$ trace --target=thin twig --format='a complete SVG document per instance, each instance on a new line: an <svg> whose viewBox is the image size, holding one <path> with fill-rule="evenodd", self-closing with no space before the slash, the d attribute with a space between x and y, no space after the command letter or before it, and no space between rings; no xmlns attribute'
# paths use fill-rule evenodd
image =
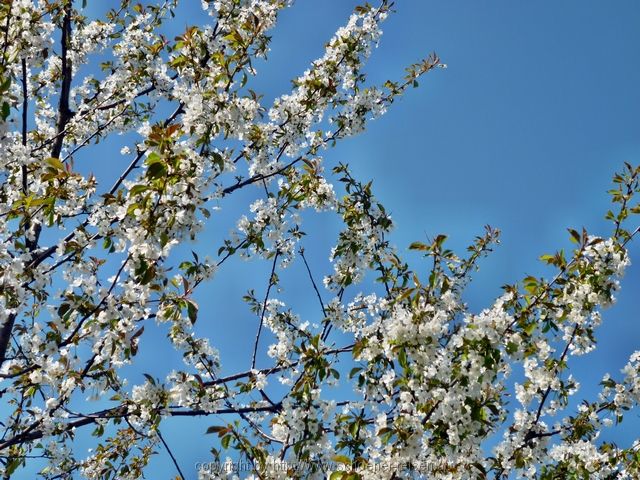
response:
<svg viewBox="0 0 640 480"><path fill-rule="evenodd" d="M309 277L320 304L323 315L326 319L327 314L325 308L321 295L311 272L310 267L304 254L304 248L300 248L299 252L304 263Z"/></svg>
<svg viewBox="0 0 640 480"><path fill-rule="evenodd" d="M156 429L156 432L162 443L166 449L173 463L177 470L179 475L182 480L185 480L186 477L184 475L176 459L169 446L162 435L159 429Z"/></svg>
<svg viewBox="0 0 640 480"><path fill-rule="evenodd" d="M277 250L274 256L268 286L263 303L259 325L254 344L254 347L252 357L251 368L254 369L255 368L258 346L266 312L266 308L271 289L275 283L275 271L278 258L280 252Z"/></svg>

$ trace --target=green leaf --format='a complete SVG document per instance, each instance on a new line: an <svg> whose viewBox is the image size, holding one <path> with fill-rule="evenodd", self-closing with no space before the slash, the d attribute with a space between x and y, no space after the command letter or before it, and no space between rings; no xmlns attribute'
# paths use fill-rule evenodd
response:
<svg viewBox="0 0 640 480"><path fill-rule="evenodd" d="M407 370L408 367L408 361L406 353L406 350L403 348L401 348L398 353L398 359L400 366Z"/></svg>
<svg viewBox="0 0 640 480"><path fill-rule="evenodd" d="M537 291L539 282L538 283L538 279L532 276L527 276L523 281L524 286L527 291L532 294L533 294Z"/></svg>
<svg viewBox="0 0 640 480"><path fill-rule="evenodd" d="M60 161L60 159L52 157L49 157L45 159L45 163L46 163L50 166L56 170L62 171L66 171L65 170L64 164Z"/></svg>
<svg viewBox="0 0 640 480"><path fill-rule="evenodd" d="M226 426L211 426L209 427L208 427L205 433L208 434L219 434L222 432L228 432L228 427Z"/></svg>
<svg viewBox="0 0 640 480"><path fill-rule="evenodd" d="M448 237L446 236L448 235L440 234L438 235L437 235L435 240L434 243L437 247L441 247L442 245Z"/></svg>
<svg viewBox="0 0 640 480"><path fill-rule="evenodd" d="M553 264L554 262L555 256L547 254L546 254L539 257L540 260L549 264Z"/></svg>
<svg viewBox="0 0 640 480"><path fill-rule="evenodd" d="M159 154L155 152L151 152L147 157L145 161L145 164L149 166L155 163L162 162L162 158Z"/></svg>
<svg viewBox="0 0 640 480"><path fill-rule="evenodd" d="M410 244L409 249L411 250L415 250L426 251L430 250L430 247L420 242L414 242Z"/></svg>
<svg viewBox="0 0 640 480"><path fill-rule="evenodd" d="M149 189L149 185L137 184L139 185L134 185L130 190L130 196L134 196L145 191Z"/></svg>
<svg viewBox="0 0 640 480"><path fill-rule="evenodd" d="M527 324L523 327L523 330L526 334L530 336L535 330L537 325L536 322L532 322Z"/></svg>
<svg viewBox="0 0 640 480"><path fill-rule="evenodd" d="M11 83L11 79L10 77L0 82L0 93L4 93L8 91L10 87Z"/></svg>
<svg viewBox="0 0 640 480"><path fill-rule="evenodd" d="M167 172L167 166L160 162L156 162L149 165L147 172L147 177L154 179L161 178L165 176Z"/></svg>
<svg viewBox="0 0 640 480"><path fill-rule="evenodd" d="M354 344L352 352L353 358L358 358L366 346L366 339L361 339L363 340L359 340Z"/></svg>
<svg viewBox="0 0 640 480"><path fill-rule="evenodd" d="M217 152L213 152L211 155L213 164L221 171L224 169L224 159L221 154Z"/></svg>
<svg viewBox="0 0 640 480"><path fill-rule="evenodd" d="M571 240L575 243L577 243L579 244L581 240L581 236L580 235L576 230L569 228L568 230L571 236Z"/></svg>
<svg viewBox="0 0 640 480"><path fill-rule="evenodd" d="M192 324L192 325L195 324L196 320L197 320L198 306L193 300L187 300L187 309L188 317Z"/></svg>
<svg viewBox="0 0 640 480"><path fill-rule="evenodd" d="M334 461L345 465L351 465L352 462L350 458L344 455L336 455L331 458L334 460Z"/></svg>
<svg viewBox="0 0 640 480"><path fill-rule="evenodd" d="M5 478L9 478L22 463L24 461L20 458L15 458L11 460L10 460L5 467Z"/></svg>

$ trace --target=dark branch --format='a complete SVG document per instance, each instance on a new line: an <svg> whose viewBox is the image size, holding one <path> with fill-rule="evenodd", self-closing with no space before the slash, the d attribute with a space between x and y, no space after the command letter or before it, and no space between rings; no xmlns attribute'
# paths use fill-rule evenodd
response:
<svg viewBox="0 0 640 480"><path fill-rule="evenodd" d="M59 158L65 137L64 132L67 124L73 115L69 107L69 101L72 78L72 63L69 57L69 48L71 40L71 24L72 4L71 0L67 0L64 7L64 13L62 29L61 46L62 80L58 110L57 129L58 134L55 139L51 152L52 157Z"/></svg>
<svg viewBox="0 0 640 480"><path fill-rule="evenodd" d="M265 296L262 307L260 320L254 344L254 347L252 357L251 368L254 369L255 368L258 346L266 312L266 308L271 289L276 282L275 278L275 271L278 258L280 252L276 251L274 257L270 274L269 279L268 287Z"/></svg>
<svg viewBox="0 0 640 480"><path fill-rule="evenodd" d="M167 411L159 408L156 413L163 411L163 415L181 417L205 416L225 414L241 414L257 412L277 412L281 408L279 404L275 406L252 407L224 408L212 411L200 410L171 410ZM127 406L121 404L121 406L103 410L92 414L84 415L80 419L67 423L58 434L66 433L80 427L90 425L101 419L128 418L136 413L134 412L129 412ZM43 437L43 431L35 429L37 422L24 432L15 436L4 442L0 443L0 452L5 449L15 445L37 440Z"/></svg>

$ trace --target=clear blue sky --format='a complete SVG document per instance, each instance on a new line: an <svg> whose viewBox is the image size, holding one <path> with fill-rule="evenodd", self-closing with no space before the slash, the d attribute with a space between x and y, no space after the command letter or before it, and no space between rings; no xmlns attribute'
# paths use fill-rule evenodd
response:
<svg viewBox="0 0 640 480"><path fill-rule="evenodd" d="M600 1L413 1L398 1L397 11L384 25L385 33L368 66L369 80L374 83L403 77L404 67L435 50L449 68L432 72L362 135L341 143L325 155L327 168L339 162L348 162L361 180L373 179L375 193L391 213L397 226L392 239L402 253L410 242L445 232L452 246L461 251L487 223L502 230L502 245L483 264L466 296L473 310L488 306L501 293L499 287L523 277L548 273L536 258L560 248L571 248L566 227L585 228L595 234L606 235L610 229L602 219L609 206L610 177L625 161L640 163L640 3L634 0ZM252 86L269 101L290 89L290 80L304 71L336 29L345 22L357 2L349 0L300 0L282 15L279 26L274 32L269 63L258 65L259 77ZM218 277L204 286L198 297L201 307L198 329L212 336L212 343L220 347L225 374L246 368L257 321L240 299L249 287L263 296L269 265L237 262L225 265ZM635 301L640 285L640 245L631 246L633 266L629 269L617 306L605 314L598 351L575 363L582 388L579 395L593 398L594 388L604 372L617 373L633 350L640 348L640 329ZM220 420L199 420L184 424L172 421L163 431L189 478L195 478L193 463L208 460L209 438L201 435L205 427ZM329 271L328 248L339 226L330 214L307 223L310 236L304 243L317 278ZM284 293L303 315L318 320L315 299L307 286L287 279L302 278L303 271L298 264L283 276ZM195 247L200 252L214 254L237 211L231 213L224 226L215 224ZM154 350L141 367L163 376L176 365L170 351ZM164 453L155 460L149 478L168 478L173 467ZM198 1L189 1L188 17L178 16L175 34L200 18ZM630 436L604 437L626 443ZM153 347L148 338L141 347Z"/></svg>

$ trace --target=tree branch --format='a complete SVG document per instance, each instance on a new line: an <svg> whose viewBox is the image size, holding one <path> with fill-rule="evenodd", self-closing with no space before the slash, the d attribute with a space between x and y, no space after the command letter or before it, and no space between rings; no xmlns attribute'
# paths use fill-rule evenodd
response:
<svg viewBox="0 0 640 480"><path fill-rule="evenodd" d="M207 416L225 414L238 414L260 412L277 412L281 408L279 404L275 406L224 408L212 411L200 410L175 410L157 409L156 413L169 416L182 417ZM65 433L73 430L79 427L90 425L101 419L127 418L135 414L129 411L126 405L120 406L85 415L80 415L82 418L66 424L57 434ZM15 436L4 442L0 443L0 451L15 445L40 439L44 435L42 430L36 430L37 422L24 432Z"/></svg>
<svg viewBox="0 0 640 480"><path fill-rule="evenodd" d="M72 78L72 63L69 57L69 48L71 40L71 28L72 0L67 0L64 6L64 14L62 28L61 44L62 80L58 110L57 129L58 134L55 139L51 152L51 156L55 158L59 158L62 148L65 136L64 132L67 124L73 115L69 107L69 100Z"/></svg>
<svg viewBox="0 0 640 480"><path fill-rule="evenodd" d="M270 274L268 287L265 296L263 303L261 315L259 325L254 344L253 352L252 357L251 368L254 369L255 368L257 353L259 342L260 337L263 325L266 311L266 307L270 293L271 289L275 283L275 271L278 258L280 252L276 251L274 257Z"/></svg>
<svg viewBox="0 0 640 480"><path fill-rule="evenodd" d="M156 432L161 441L168 453L174 465L175 466L181 480L185 480L186 477L184 475L172 451L162 435L159 429L157 429Z"/></svg>
<svg viewBox="0 0 640 480"><path fill-rule="evenodd" d="M308 275L321 307L322 312L325 318L327 316L323 300L320 293L316 283L314 279L308 263L304 254L304 248L300 248L299 252L306 268Z"/></svg>

